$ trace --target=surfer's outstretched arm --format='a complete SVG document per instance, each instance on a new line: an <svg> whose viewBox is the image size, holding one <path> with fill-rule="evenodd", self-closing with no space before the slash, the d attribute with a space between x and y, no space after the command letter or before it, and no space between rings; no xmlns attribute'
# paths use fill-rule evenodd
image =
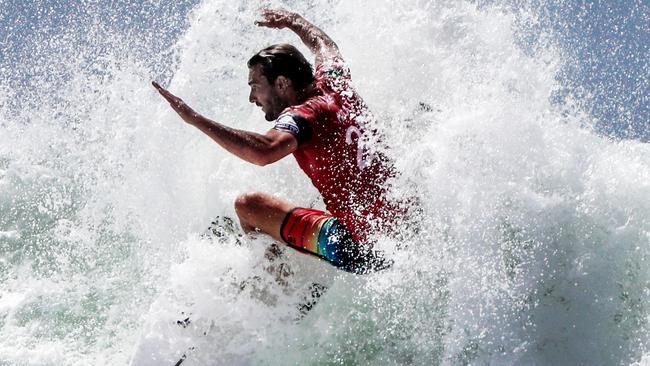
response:
<svg viewBox="0 0 650 366"><path fill-rule="evenodd" d="M244 160L261 166L272 163L292 153L297 147L297 141L291 134L272 129L265 134L261 134L232 128L211 120L197 113L180 98L171 93L154 81L152 84L184 121L196 127L203 132L228 151Z"/></svg>
<svg viewBox="0 0 650 366"><path fill-rule="evenodd" d="M297 13L276 9L262 9L262 20L256 22L257 25L276 29L288 28L298 35L306 46L315 54L317 66L324 62L341 56L337 45L326 33Z"/></svg>

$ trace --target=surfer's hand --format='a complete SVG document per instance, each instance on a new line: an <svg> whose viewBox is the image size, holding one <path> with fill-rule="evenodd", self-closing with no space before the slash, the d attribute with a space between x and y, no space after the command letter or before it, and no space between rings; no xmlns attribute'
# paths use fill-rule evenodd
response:
<svg viewBox="0 0 650 366"><path fill-rule="evenodd" d="M270 9L266 8L261 10L262 20L256 21L255 24L259 26L271 28L275 28L279 29L287 27L293 24L300 16L299 14L291 12L285 10L275 9Z"/></svg>
<svg viewBox="0 0 650 366"><path fill-rule="evenodd" d="M186 122L191 123L196 116L196 112L190 107L180 98L174 95L167 90L161 86L155 81L152 81L152 84L164 98L168 101L170 105Z"/></svg>

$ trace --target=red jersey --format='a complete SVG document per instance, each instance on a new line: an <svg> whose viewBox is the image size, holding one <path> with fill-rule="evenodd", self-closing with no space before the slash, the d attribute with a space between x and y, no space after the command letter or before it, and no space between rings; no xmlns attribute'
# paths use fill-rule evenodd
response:
<svg viewBox="0 0 650 366"><path fill-rule="evenodd" d="M366 105L351 86L349 70L339 58L317 67L315 74L315 91L304 103L286 108L276 120L275 129L292 133L300 144L293 154L300 167L309 177L322 196L329 212L343 223L357 241L365 241L367 235L378 228L386 226L395 214L391 208L393 206L386 198L386 182L394 173L392 163L378 150L379 139L376 131L372 130L370 124L373 118Z"/></svg>

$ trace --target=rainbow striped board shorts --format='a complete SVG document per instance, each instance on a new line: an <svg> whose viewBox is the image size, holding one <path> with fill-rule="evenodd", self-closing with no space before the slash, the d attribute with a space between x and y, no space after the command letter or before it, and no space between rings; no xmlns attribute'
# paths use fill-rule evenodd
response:
<svg viewBox="0 0 650 366"><path fill-rule="evenodd" d="M360 274L381 270L390 267L392 261L386 259L382 252L374 250L368 245L356 242L347 228L331 215L319 210L298 207L291 210L285 218L280 229L281 237L289 246L306 253L314 255L345 271Z"/></svg>

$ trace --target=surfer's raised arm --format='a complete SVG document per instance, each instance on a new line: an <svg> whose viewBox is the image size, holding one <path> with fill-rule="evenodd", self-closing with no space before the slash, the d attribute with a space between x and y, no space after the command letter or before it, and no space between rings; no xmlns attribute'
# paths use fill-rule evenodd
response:
<svg viewBox="0 0 650 366"><path fill-rule="evenodd" d="M180 98L171 93L154 81L153 85L185 122L196 127L228 151L242 159L251 163L262 166L272 163L292 153L297 147L296 139L292 135L272 129L263 134L231 128L211 120L197 113Z"/></svg>
<svg viewBox="0 0 650 366"><path fill-rule="evenodd" d="M279 29L286 28L291 30L299 36L304 43L316 57L316 67L324 62L341 56L337 45L325 32L304 18L299 14L283 10L273 9L262 9L262 20L254 23L260 26Z"/></svg>
<svg viewBox="0 0 650 366"><path fill-rule="evenodd" d="M381 137L377 131L367 129L367 113L358 113L368 107L348 82L350 78L335 42L320 29L297 14L283 10L262 10L262 19L255 23L260 26L279 29L288 28L297 34L316 57L316 72L305 57L295 46L286 43L274 44L260 50L247 61L249 94L247 100L262 109L265 120L273 124L270 130L263 134L231 128L201 116L180 99L155 82L154 86L184 121L198 128L225 149L243 159L258 165L266 165L292 154L298 165L322 196L328 212L300 206L269 193L259 192L246 192L237 197L234 204L242 229L251 233L262 232L287 245L325 260L337 267L350 272L362 274L387 268L393 263L381 251L372 248L374 235L379 229L384 233L405 211L400 203L386 195L388 182L396 173L392 161L378 149L369 156L366 140L380 141Z"/></svg>

